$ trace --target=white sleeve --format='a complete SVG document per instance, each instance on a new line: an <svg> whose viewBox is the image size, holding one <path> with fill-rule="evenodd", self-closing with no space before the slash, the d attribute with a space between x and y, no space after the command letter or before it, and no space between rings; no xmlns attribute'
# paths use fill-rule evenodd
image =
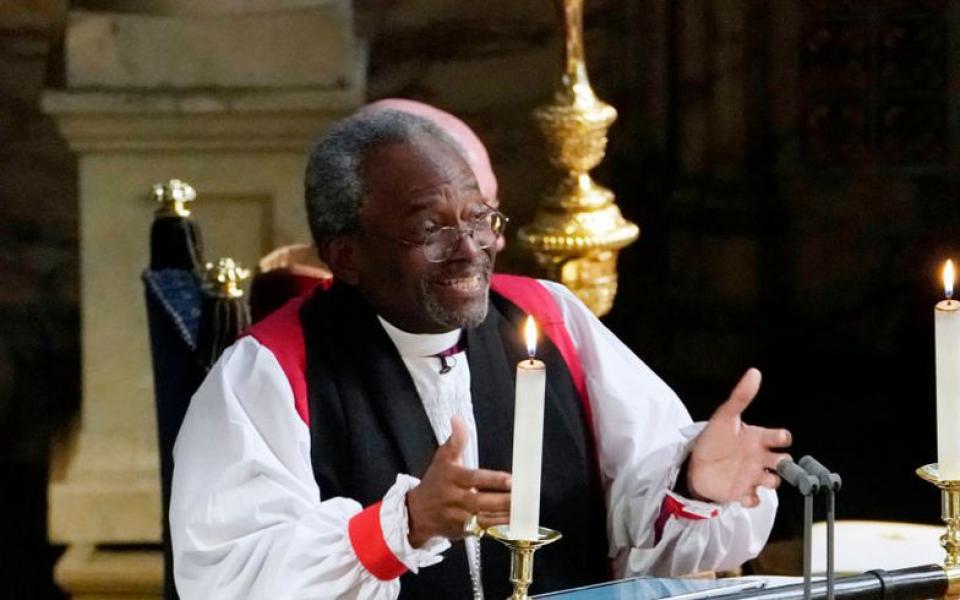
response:
<svg viewBox="0 0 960 600"><path fill-rule="evenodd" d="M242 598L351 598L394 599L400 592L400 578L378 580L358 559L348 531L350 520L365 512L357 501L339 496L322 502L311 466L309 429L295 411L291 387L273 353L249 336L225 351L191 401L174 448L174 470L169 514L177 590L184 600ZM411 571L437 563L450 542L436 537L420 549L412 549L407 540L406 492L419 482L414 478L401 474L379 505L380 534L391 554Z"/></svg>
<svg viewBox="0 0 960 600"><path fill-rule="evenodd" d="M759 487L760 504L751 510L735 502L716 505L682 498L671 491L693 439L703 427L692 423L689 414L675 393L610 331L566 287L551 281L543 281L558 303L584 371L593 415L601 471L607 492L607 521L611 557L615 558L619 576L644 575L671 576L703 571L732 569L758 554L770 534L777 508L776 491ZM666 507L673 509L664 514L662 533L657 540L656 525Z"/></svg>

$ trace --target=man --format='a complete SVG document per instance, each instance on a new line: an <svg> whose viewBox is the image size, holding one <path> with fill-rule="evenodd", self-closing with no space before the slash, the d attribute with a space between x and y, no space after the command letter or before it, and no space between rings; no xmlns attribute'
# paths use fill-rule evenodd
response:
<svg viewBox="0 0 960 600"><path fill-rule="evenodd" d="M364 111L334 126L310 155L305 193L312 232L322 258L334 273L335 284L276 312L226 352L194 397L177 440L170 516L178 590L183 598L494 598L507 596L507 551L463 534L473 514L484 527L508 522L513 403L512 370L525 355L517 328L525 313L534 312L546 329L537 355L548 365L540 523L563 531L565 539L538 553L535 592L572 587L636 573L667 575L733 567L757 553L767 538L775 512L776 464L786 456L774 449L790 445L789 432L744 425L739 417L759 389L759 372L749 370L704 428L694 425L676 395L559 284L492 274L498 239L506 220L484 196L459 146L429 121L393 110Z"/></svg>

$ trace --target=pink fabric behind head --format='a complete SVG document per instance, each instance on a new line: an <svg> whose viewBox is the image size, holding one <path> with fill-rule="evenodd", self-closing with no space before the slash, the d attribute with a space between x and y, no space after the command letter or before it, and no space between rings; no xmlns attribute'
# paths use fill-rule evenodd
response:
<svg viewBox="0 0 960 600"><path fill-rule="evenodd" d="M399 110L427 119L442 129L458 143L466 153L466 158L478 181L481 193L488 202L495 206L497 205L497 182L485 147L473 131L462 121L451 114L421 102L406 99L388 98L376 101L366 106L361 110Z"/></svg>

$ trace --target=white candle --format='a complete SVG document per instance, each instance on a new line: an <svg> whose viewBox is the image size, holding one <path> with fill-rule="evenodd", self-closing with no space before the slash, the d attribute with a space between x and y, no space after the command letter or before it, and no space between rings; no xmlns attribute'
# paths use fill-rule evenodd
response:
<svg viewBox="0 0 960 600"><path fill-rule="evenodd" d="M517 364L516 379L514 436L510 520L509 528L511 537L521 539L537 539L539 519L544 407L546 377L545 364L533 358L536 348L536 323L528 316L525 333L530 358Z"/></svg>
<svg viewBox="0 0 960 600"><path fill-rule="evenodd" d="M937 394L937 430L939 474L941 478L952 480L960 480L960 302L952 299L954 272L952 261L947 261L944 270L944 285L947 298L936 305L935 314L936 382Z"/></svg>

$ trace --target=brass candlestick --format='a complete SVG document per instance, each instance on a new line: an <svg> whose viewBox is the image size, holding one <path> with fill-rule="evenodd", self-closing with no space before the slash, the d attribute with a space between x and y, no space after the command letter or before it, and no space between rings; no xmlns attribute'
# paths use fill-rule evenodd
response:
<svg viewBox="0 0 960 600"><path fill-rule="evenodd" d="M950 480L941 478L939 471L938 463L932 463L917 469L916 473L923 479L936 485L941 491L941 517L947 528L946 533L939 539L946 552L946 557L944 563L944 567L955 567L960 566L960 480Z"/></svg>
<svg viewBox="0 0 960 600"><path fill-rule="evenodd" d="M513 593L508 600L530 600L527 591L533 579L533 564L534 552L541 547L561 539L562 534L558 531L542 527L538 527L538 536L536 540L514 538L510 535L509 524L486 529L486 533L510 549L511 553L511 565L510 580L514 587Z"/></svg>

